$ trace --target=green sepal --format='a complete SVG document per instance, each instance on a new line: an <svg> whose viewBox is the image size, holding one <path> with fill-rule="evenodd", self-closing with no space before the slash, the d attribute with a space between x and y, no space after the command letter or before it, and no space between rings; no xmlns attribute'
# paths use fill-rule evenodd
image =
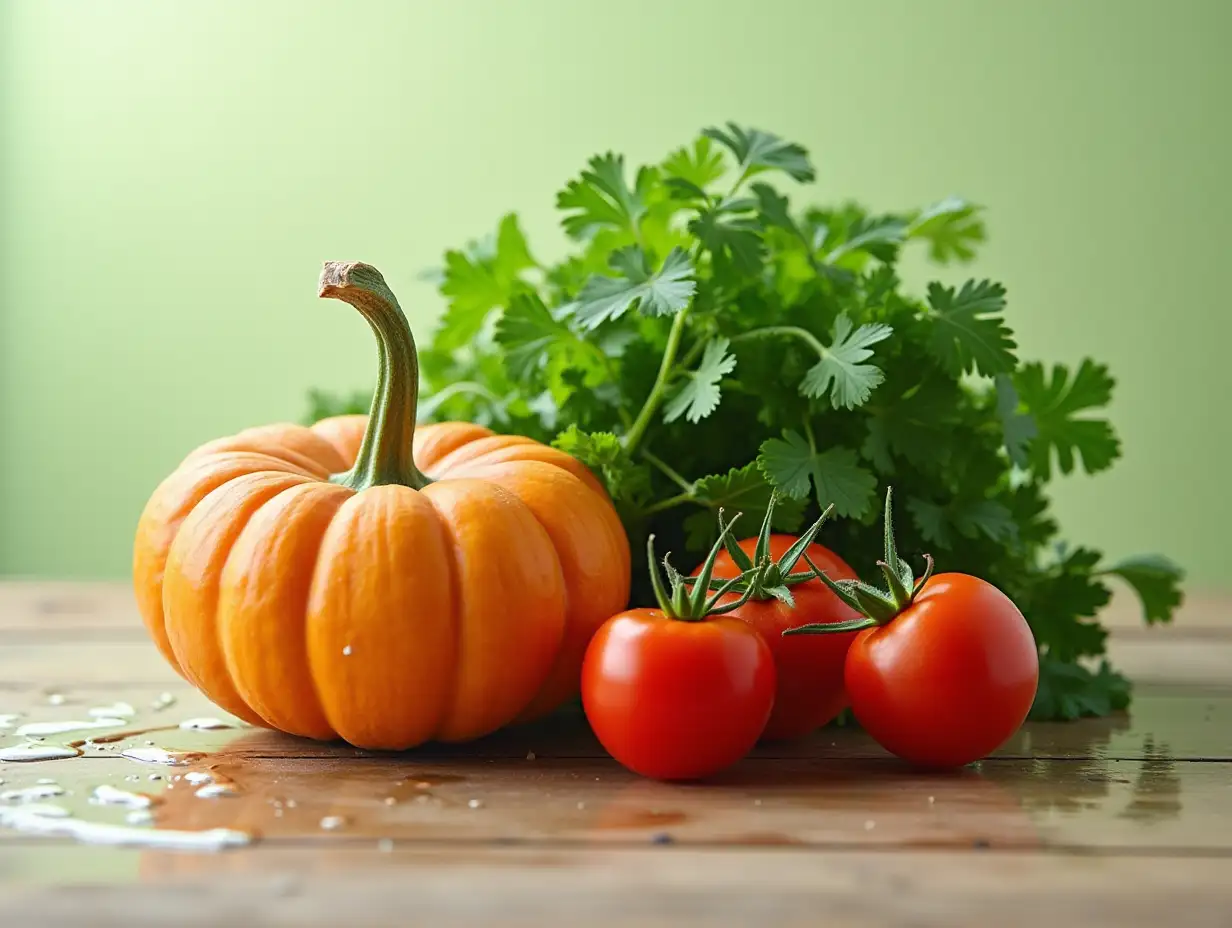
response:
<svg viewBox="0 0 1232 928"><path fill-rule="evenodd" d="M806 552L801 552L813 575L845 603L863 617L840 623L806 625L784 631L783 635L804 634L829 634L852 631L886 624L911 605L933 574L934 564L932 557L925 554L926 571L917 582L910 567L899 557L893 531L892 489L887 489L884 518L885 522L885 558L876 563L885 577L887 589L883 590L858 580L833 580L813 563Z"/></svg>
<svg viewBox="0 0 1232 928"><path fill-rule="evenodd" d="M737 601L718 607L719 600L734 589L741 579L741 575L733 578L721 586L713 595L708 594L715 561L720 551L724 548L739 514L723 527L719 538L711 549L696 578L690 580L683 577L670 562L670 553L662 558L662 568L667 577L669 586L665 588L655 553L653 533L647 540L647 553L653 591L660 608L668 618L683 621L700 621L709 616L729 612L747 602L751 591L746 589Z"/></svg>

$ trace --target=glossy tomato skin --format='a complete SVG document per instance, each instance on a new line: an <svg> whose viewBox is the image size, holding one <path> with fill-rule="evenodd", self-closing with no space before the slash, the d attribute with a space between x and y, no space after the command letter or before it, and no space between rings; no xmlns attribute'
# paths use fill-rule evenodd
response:
<svg viewBox="0 0 1232 928"><path fill-rule="evenodd" d="M693 622L670 619L659 609L635 609L614 616L598 630L587 649L582 672L582 701L589 723L605 749L624 766L644 776L666 780L700 779L731 765L745 755L757 741L772 710L775 690L775 671L772 655L762 638L742 621L720 615Z"/></svg>
<svg viewBox="0 0 1232 928"><path fill-rule="evenodd" d="M790 587L797 604L792 609L776 599L751 600L729 614L759 631L774 656L777 678L775 705L761 739L767 741L800 738L833 720L847 704L844 686L844 665L848 650L858 633L782 637L783 630L811 623L831 623L859 618L859 614L816 579ZM823 546L814 543L807 548L810 559L832 579L857 579L856 573L838 555ZM777 562L796 541L796 535L774 534L770 536L770 556ZM740 571L725 550L715 562L714 575L723 579L738 576ZM752 557L758 541L755 537L739 541L739 547ZM806 570L808 565L801 559L795 571ZM739 596L729 595L723 601L734 601Z"/></svg>
<svg viewBox="0 0 1232 928"><path fill-rule="evenodd" d="M1036 693L1039 669L1036 645L1026 620L1011 600L995 586L969 575L950 573L932 577L912 604L884 626L859 633L846 661L845 681L853 713L870 735L889 751L917 766L943 768L962 766L986 756L1010 738L1025 720Z"/></svg>

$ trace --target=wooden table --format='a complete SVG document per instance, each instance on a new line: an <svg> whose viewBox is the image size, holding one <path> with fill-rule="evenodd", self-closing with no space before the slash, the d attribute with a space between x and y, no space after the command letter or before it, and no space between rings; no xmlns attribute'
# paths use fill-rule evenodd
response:
<svg viewBox="0 0 1232 928"><path fill-rule="evenodd" d="M1124 600L1109 612L1113 657L1141 683L1131 716L1069 724L1032 724L994 757L954 775L923 775L905 770L855 729L825 730L805 743L762 749L711 784L679 786L640 780L607 758L576 715L500 735L465 749L435 749L391 756L307 742L255 729L183 730L177 724L192 717L224 717L173 674L147 641L123 585L0 584L0 714L13 714L0 745L12 745L21 723L88 718L88 711L128 702L136 713L116 730L163 729L90 746L71 760L0 764L0 791L41 787L78 822L113 824L112 837L138 829L125 821L143 811L89 802L96 787L154 794L154 828L166 832L222 828L247 836L247 845L216 853L97 846L0 828L0 907L4 924L173 925L499 924L504 925L980 925L1232 925L1232 626L1220 601L1194 601L1172 629L1142 629ZM149 747L189 752L178 766L138 762L121 753ZM206 776L235 795L198 797ZM104 728L59 738L105 737Z"/></svg>

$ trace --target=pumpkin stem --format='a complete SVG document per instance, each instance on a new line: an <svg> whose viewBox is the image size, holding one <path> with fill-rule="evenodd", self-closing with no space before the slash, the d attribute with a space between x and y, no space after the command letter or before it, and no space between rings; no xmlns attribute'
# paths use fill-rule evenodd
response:
<svg viewBox="0 0 1232 928"><path fill-rule="evenodd" d="M355 306L368 322L377 338L379 367L368 423L354 466L349 471L331 476L330 481L359 491L378 485L397 484L421 489L432 481L415 467L413 456L413 439L416 420L419 383L418 359L415 344L408 322L395 297L378 270L369 265L357 262L325 262L320 278L319 297L338 299Z"/></svg>

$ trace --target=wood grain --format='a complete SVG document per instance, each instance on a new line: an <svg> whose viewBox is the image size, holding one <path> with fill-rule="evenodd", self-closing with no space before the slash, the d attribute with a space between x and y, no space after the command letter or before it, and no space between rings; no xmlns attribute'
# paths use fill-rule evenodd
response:
<svg viewBox="0 0 1232 928"><path fill-rule="evenodd" d="M98 785L151 793L156 829L230 828L250 832L256 843L240 850L208 855L82 846L0 830L0 909L14 924L185 925L385 924L804 925L1039 925L1225 925L1232 903L1232 610L1219 598L1193 599L1172 628L1145 628L1131 603L1120 594L1106 612L1112 659L1139 683L1131 714L1069 724L1030 724L981 765L944 777L912 771L888 756L857 728L828 728L800 742L761 746L736 767L706 784L670 785L639 779L608 759L575 710L471 744L390 755L320 744L248 727L204 732L176 728L184 718L223 715L164 665L138 623L131 594L123 584L0 583L0 715L17 713L0 745L20 722L77 719L120 700L136 713L114 732L141 730L116 742L89 745L72 761L0 765L1 789L20 789L50 778L66 792L54 800L78 818L120 824L127 811L89 802ZM197 753L184 768L142 764L117 754L148 745ZM206 774L234 786L234 798L198 798L184 773Z"/></svg>

